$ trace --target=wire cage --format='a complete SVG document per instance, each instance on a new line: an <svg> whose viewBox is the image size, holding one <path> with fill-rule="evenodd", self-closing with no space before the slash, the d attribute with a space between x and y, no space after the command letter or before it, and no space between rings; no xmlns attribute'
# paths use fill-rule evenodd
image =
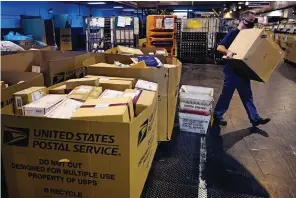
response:
<svg viewBox="0 0 296 198"><path fill-rule="evenodd" d="M219 30L219 19L215 18L192 18L188 19L182 19L181 25L180 48L180 58L183 62L198 63L205 63L209 61L210 58L212 63L214 59L214 50L216 42L216 34Z"/></svg>
<svg viewBox="0 0 296 198"><path fill-rule="evenodd" d="M138 47L139 43L139 19L138 17L124 16L120 16L116 17L112 18L111 26L111 30L113 33L112 39L114 42L114 46L112 47L116 47L119 45L129 47Z"/></svg>
<svg viewBox="0 0 296 198"><path fill-rule="evenodd" d="M88 17L90 18L86 18L86 46L87 52L103 52L107 49L111 48L112 47L111 34L111 29L110 18L98 17Z"/></svg>

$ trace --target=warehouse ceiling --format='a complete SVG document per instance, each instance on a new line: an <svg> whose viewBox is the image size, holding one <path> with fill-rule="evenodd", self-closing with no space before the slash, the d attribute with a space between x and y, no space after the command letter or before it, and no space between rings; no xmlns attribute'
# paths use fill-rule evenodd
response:
<svg viewBox="0 0 296 198"><path fill-rule="evenodd" d="M226 11L232 10L235 11L253 10L257 13L261 13L273 10L286 8L291 6L296 5L296 1L289 1L291 2L283 1L278 1L274 2L270 1L264 1L270 5L262 7L254 7L250 8L247 1L78 1L75 3L87 5L104 10L117 9L154 9L162 11L163 10L182 10L205 11L213 11L213 9L218 12L223 10ZM263 1L252 1L252 3L256 3L256 2L260 4Z"/></svg>

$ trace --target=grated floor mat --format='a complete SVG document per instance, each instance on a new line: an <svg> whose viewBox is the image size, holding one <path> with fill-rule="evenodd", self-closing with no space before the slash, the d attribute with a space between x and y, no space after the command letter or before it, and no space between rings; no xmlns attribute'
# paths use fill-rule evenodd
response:
<svg viewBox="0 0 296 198"><path fill-rule="evenodd" d="M201 135L192 133L180 132L176 126L173 133L174 135L171 142L164 143L160 143L158 148L145 186L142 194L142 198L194 198L198 197L203 198L259 198L255 196L250 196L254 194L253 189L242 190L246 181L246 176L243 171L239 172L229 171L235 169L229 169L231 165L230 161L226 158L217 155L216 148L220 146L212 135L207 135L207 150L211 152L207 160L206 166L201 178L206 180L207 185L207 189L199 189L199 181L200 145ZM231 176L230 182L228 176Z"/></svg>

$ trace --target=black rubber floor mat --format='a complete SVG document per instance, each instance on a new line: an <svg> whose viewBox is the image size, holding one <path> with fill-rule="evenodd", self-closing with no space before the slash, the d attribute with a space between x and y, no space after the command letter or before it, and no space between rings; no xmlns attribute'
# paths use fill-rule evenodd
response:
<svg viewBox="0 0 296 198"><path fill-rule="evenodd" d="M196 186L191 185L173 184L169 182L153 180L153 181L148 184L145 189L142 195L142 198L197 198L198 196L198 190Z"/></svg>
<svg viewBox="0 0 296 198"><path fill-rule="evenodd" d="M153 180L169 182L177 184L194 185L198 186L199 166L199 155L200 139L198 134L188 133L181 133L176 129L175 129L173 138L171 142L165 143L161 143L158 148L149 176L149 178L153 178Z"/></svg>

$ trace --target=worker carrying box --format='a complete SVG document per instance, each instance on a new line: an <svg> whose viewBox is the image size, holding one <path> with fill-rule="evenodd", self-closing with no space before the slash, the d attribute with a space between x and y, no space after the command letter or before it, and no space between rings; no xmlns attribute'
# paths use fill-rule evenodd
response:
<svg viewBox="0 0 296 198"><path fill-rule="evenodd" d="M262 82L266 82L270 77L272 73L282 60L282 52L278 45L265 35L263 29L253 29L255 21L255 12L247 11L241 14L240 18L241 20L237 28L230 31L218 45L217 50L225 56L226 60L226 64L224 68L224 84L223 89L215 108L214 113L214 122L218 125L227 125L227 121L223 119L223 116L228 109L234 92L237 89L241 99L248 114L249 120L253 127L264 124L266 124L271 120L268 118L262 118L259 114L254 104L250 80L254 80Z"/></svg>

